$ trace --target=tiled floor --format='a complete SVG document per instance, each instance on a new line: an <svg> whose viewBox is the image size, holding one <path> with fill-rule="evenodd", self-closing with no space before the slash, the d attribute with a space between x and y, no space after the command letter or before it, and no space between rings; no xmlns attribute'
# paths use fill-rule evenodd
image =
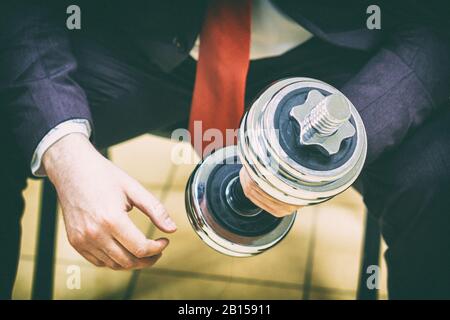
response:
<svg viewBox="0 0 450 320"><path fill-rule="evenodd" d="M55 280L55 299L121 299L125 298L138 299L266 299L354 299L356 292L364 218L364 207L358 194L352 189L324 204L303 209L299 213L294 226L287 238L275 248L258 256L250 258L232 258L218 254L207 246L196 236L188 222L184 207L184 189L186 181L194 165L174 164L171 160L173 142L164 139L146 135L110 149L111 159L161 199L178 225L178 232L169 236L171 244L156 267L139 272L118 272L92 266L84 260L68 243L60 213L58 227L57 260ZM14 294L15 299L30 299L41 182L31 180L25 193L26 210L23 222L23 235L21 259ZM157 237L161 234L152 227L147 218L135 210L131 215L136 224L151 237ZM70 266L79 266L81 276L81 289L69 289L68 282ZM383 262L381 298L386 298L386 269ZM190 152L189 146L184 151Z"/></svg>

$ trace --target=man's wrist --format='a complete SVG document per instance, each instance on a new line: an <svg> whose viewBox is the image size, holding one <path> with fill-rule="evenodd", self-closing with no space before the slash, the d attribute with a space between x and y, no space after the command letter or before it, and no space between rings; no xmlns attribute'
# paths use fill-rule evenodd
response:
<svg viewBox="0 0 450 320"><path fill-rule="evenodd" d="M42 164L42 159L43 155L47 150L50 147L59 140L65 136L72 133L80 133L84 134L88 139L91 135L91 125L87 119L71 119L60 123L49 131L41 140L35 149L33 155L31 163L31 171L33 175L40 177L47 175Z"/></svg>
<svg viewBox="0 0 450 320"><path fill-rule="evenodd" d="M47 149L42 158L42 165L49 178L53 181L59 174L65 170L69 170L78 159L86 154L86 152L95 151L95 149L89 140L84 134L78 133L71 133L60 139Z"/></svg>

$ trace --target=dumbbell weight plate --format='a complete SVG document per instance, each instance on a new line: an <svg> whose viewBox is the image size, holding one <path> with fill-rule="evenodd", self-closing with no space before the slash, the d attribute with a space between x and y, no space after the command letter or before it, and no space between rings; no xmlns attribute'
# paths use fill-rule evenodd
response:
<svg viewBox="0 0 450 320"><path fill-rule="evenodd" d="M358 176L363 166L367 149L367 139L363 123L356 109L350 101L346 98L351 110L351 117L350 121L356 129L356 135L343 142L338 153L332 156L325 157L313 146L304 147L298 144L299 132L294 120L288 116L294 107L302 105L311 91L316 90L325 96L332 94L343 94L331 86L321 81L308 78L290 78L276 82L266 89L254 102L248 112L244 115L239 132L238 145L241 158L251 177L265 191L281 201L296 205L307 205L321 202L327 200L348 188Z"/></svg>
<svg viewBox="0 0 450 320"><path fill-rule="evenodd" d="M231 181L238 178L241 166L239 159L236 146L230 146L219 150L207 157L197 167L191 175L186 188L186 207L189 219L194 229L201 239L214 249L224 254L237 257L251 256L258 254L279 243L289 231L295 219L295 214L281 218L277 218L263 211L250 215L243 215L233 209L226 200L227 187Z"/></svg>

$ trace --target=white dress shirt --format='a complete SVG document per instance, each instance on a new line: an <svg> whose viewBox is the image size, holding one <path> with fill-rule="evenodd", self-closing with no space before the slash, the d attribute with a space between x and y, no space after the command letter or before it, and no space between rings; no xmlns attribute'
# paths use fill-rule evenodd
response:
<svg viewBox="0 0 450 320"><path fill-rule="evenodd" d="M312 34L302 27L296 22L282 12L268 0L253 0L251 11L251 32L250 55L250 59L253 60L272 57L281 55L306 41L312 37ZM196 43L189 54L196 60L198 60L200 40L198 37Z"/></svg>
<svg viewBox="0 0 450 320"><path fill-rule="evenodd" d="M268 0L252 0L251 42L250 49L250 59L253 60L278 56L283 54L301 44L311 38L313 35L303 28L290 18L280 11ZM88 121L84 119L72 119L61 123L47 133L39 143L34 152L31 163L31 171L36 176L46 176L41 163L42 157L49 147L65 136L72 133L80 133L89 138L91 134L91 129ZM198 37L196 43L189 54L197 61L198 57L200 40Z"/></svg>

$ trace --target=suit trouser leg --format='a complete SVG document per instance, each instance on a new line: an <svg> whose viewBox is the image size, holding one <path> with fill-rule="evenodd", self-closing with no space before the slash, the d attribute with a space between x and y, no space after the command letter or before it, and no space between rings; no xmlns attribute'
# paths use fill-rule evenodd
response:
<svg viewBox="0 0 450 320"><path fill-rule="evenodd" d="M367 168L363 175L364 199L371 213L375 214L379 219L383 236L388 246L385 256L388 268L388 284L389 298L395 299L414 298L450 298L450 134L450 110L447 108L434 117L393 151L388 153Z"/></svg>

